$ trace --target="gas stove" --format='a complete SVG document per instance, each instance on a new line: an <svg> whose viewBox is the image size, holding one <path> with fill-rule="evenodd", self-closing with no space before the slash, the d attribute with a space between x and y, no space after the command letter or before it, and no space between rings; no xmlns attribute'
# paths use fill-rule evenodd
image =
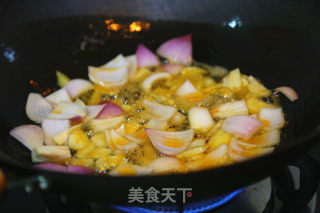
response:
<svg viewBox="0 0 320 213"><path fill-rule="evenodd" d="M110 205L78 200L63 195L51 194L35 190L31 191L23 187L18 187L8 190L0 203L0 212L8 212L12 213L16 212L33 213L102 213L135 213L186 212L191 213L204 212L227 213L241 212L246 213L311 213L320 212L320 201L319 197L320 189L317 185L318 179L312 182L312 171L306 171L300 167L305 168L307 164L310 164L310 157L303 157L292 165L288 166L281 171L266 178L258 182L246 187L216 198L213 198L194 203L187 203L183 205L175 205L161 206L157 205L147 206L132 205L130 206ZM307 203L302 201L307 199ZM306 179L305 175L310 177ZM305 183L307 179L309 182Z"/></svg>

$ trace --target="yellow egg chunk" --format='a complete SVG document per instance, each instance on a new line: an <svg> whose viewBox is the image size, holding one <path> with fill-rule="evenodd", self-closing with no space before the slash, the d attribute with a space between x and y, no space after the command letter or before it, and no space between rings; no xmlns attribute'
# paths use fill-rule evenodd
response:
<svg viewBox="0 0 320 213"><path fill-rule="evenodd" d="M129 120L129 121L124 123L124 127L126 135L127 134L131 134L135 132L141 128L142 127L138 122L137 120Z"/></svg>
<svg viewBox="0 0 320 213"><path fill-rule="evenodd" d="M249 98L246 100L246 104L248 108L248 111L253 114L258 114L260 110L260 109L265 108L275 108L275 106L271 104L269 104L259 99L255 98Z"/></svg>
<svg viewBox="0 0 320 213"><path fill-rule="evenodd" d="M75 131L73 131L69 136L67 145L71 148L69 149L78 150L83 148L90 143L90 141L87 136L83 131L79 130Z"/></svg>
<svg viewBox="0 0 320 213"><path fill-rule="evenodd" d="M178 159L195 160L196 160L203 157L203 155L199 155L203 153L207 150L207 146L200 146L198 147L184 151L184 152L176 156Z"/></svg>
<svg viewBox="0 0 320 213"><path fill-rule="evenodd" d="M98 159L106 157L110 155L112 151L111 149L105 148L96 148L92 150L90 154L90 157L94 159Z"/></svg>
<svg viewBox="0 0 320 213"><path fill-rule="evenodd" d="M69 161L69 165L74 165L86 167L90 168L94 168L94 160L89 158L71 158Z"/></svg>
<svg viewBox="0 0 320 213"><path fill-rule="evenodd" d="M220 146L224 144L228 144L230 141L232 137L232 135L228 133L227 133L220 129L209 141L208 144L210 150L213 150Z"/></svg>
<svg viewBox="0 0 320 213"><path fill-rule="evenodd" d="M90 143L87 144L87 145L82 148L78 150L77 151L75 155L77 156L75 157L82 158L91 158L91 152L96 148L95 145L94 145Z"/></svg>
<svg viewBox="0 0 320 213"><path fill-rule="evenodd" d="M104 132L100 132L96 134L90 139L93 144L97 147L104 148L108 147L108 146Z"/></svg>

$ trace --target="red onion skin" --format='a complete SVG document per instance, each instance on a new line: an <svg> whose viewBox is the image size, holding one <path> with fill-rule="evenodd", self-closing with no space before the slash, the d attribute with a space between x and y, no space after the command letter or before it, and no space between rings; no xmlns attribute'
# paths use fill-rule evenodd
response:
<svg viewBox="0 0 320 213"><path fill-rule="evenodd" d="M80 166L72 165L71 165L67 167L63 165L54 163L42 163L32 166L35 168L47 170L52 171L62 172L66 173L79 174L89 175L90 174L95 174L95 171L89 168Z"/></svg>
<svg viewBox="0 0 320 213"><path fill-rule="evenodd" d="M67 167L59 164L53 163L39 163L41 164L37 164L32 167L37 168L47 170L53 171L64 172L66 173L67 171Z"/></svg>
<svg viewBox="0 0 320 213"><path fill-rule="evenodd" d="M180 36L180 37L173 38L163 43L157 50L157 54L168 59L170 62L174 63L183 64L187 64L191 63L192 59L192 47L191 34L187 34L189 35Z"/></svg>
<svg viewBox="0 0 320 213"><path fill-rule="evenodd" d="M138 65L140 68L156 66L160 64L160 62L157 56L150 50L145 46L141 44L137 47L136 53Z"/></svg>
<svg viewBox="0 0 320 213"><path fill-rule="evenodd" d="M71 126L73 126L81 123L83 119L82 116L76 116L72 118L71 117L70 122Z"/></svg>
<svg viewBox="0 0 320 213"><path fill-rule="evenodd" d="M103 101L98 104L105 104L104 108L101 111L96 117L98 119L102 119L114 117L121 115L124 112L122 108L116 104L108 101Z"/></svg>
<svg viewBox="0 0 320 213"><path fill-rule="evenodd" d="M67 167L67 171L68 173L77 174L85 174L83 175L95 174L95 171L89 168L80 166L72 165Z"/></svg>

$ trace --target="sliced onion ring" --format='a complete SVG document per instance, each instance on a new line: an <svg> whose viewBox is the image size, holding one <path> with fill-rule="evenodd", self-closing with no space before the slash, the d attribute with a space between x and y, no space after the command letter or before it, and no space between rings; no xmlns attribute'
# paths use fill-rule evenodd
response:
<svg viewBox="0 0 320 213"><path fill-rule="evenodd" d="M160 152L167 155L176 155L181 153L186 150L189 146L194 136L194 130L192 129L184 131L174 132L168 132L154 129L146 128L145 129L145 130L154 147Z"/></svg>
<svg viewBox="0 0 320 213"><path fill-rule="evenodd" d="M115 68L110 68L100 67L96 68L96 67L89 66L89 76L90 80L97 84L107 88L116 86L114 87L120 86L126 83L128 79L128 67L126 66Z"/></svg>
<svg viewBox="0 0 320 213"><path fill-rule="evenodd" d="M161 66L162 68L171 74L176 74L180 72L184 66L180 64L165 64Z"/></svg>
<svg viewBox="0 0 320 213"><path fill-rule="evenodd" d="M22 126L15 127L15 128L11 130L9 134L20 142L29 149L31 150L39 146L42 146L44 143L44 135L43 131L40 127L33 125L20 125Z"/></svg>
<svg viewBox="0 0 320 213"><path fill-rule="evenodd" d="M213 117L221 118L225 118L234 115L248 115L248 109L244 100L239 100L241 101L236 101L228 102L218 105L218 106L211 110L211 115L212 113Z"/></svg>
<svg viewBox="0 0 320 213"><path fill-rule="evenodd" d="M47 118L54 119L71 119L77 116L84 117L85 117L86 113L86 109L83 103L78 99L75 103L71 102L61 101L56 107L47 117Z"/></svg>
<svg viewBox="0 0 320 213"><path fill-rule="evenodd" d="M41 95L34 93L30 93L27 100L26 107L26 113L29 119L35 122L40 122L45 118L46 118L48 114L52 111L53 108L52 107Z"/></svg>
<svg viewBox="0 0 320 213"><path fill-rule="evenodd" d="M121 54L118 55L110 61L100 67L103 67L111 69L123 67L127 67L128 66L128 62L125 57Z"/></svg>
<svg viewBox="0 0 320 213"><path fill-rule="evenodd" d="M157 54L158 54L163 57L168 59L171 63L186 64L187 64L191 63L192 59L192 46L191 35L190 34L183 36L174 38L167 41L162 44L157 50Z"/></svg>
<svg viewBox="0 0 320 213"><path fill-rule="evenodd" d="M104 107L105 105L103 104L99 104L101 105L90 105L86 106L87 112L87 118L91 119L96 118L96 117L101 111Z"/></svg>
<svg viewBox="0 0 320 213"><path fill-rule="evenodd" d="M136 55L129 55L131 56L126 56L125 58L128 63L128 74L129 78L130 78L134 76L137 70L137 59Z"/></svg>
<svg viewBox="0 0 320 213"><path fill-rule="evenodd" d="M248 141L238 141L239 144L244 147L248 148L252 148L259 147L259 148L270 147L276 145L280 142L280 131L279 129L275 129L275 130L260 135L254 136Z"/></svg>
<svg viewBox="0 0 320 213"><path fill-rule="evenodd" d="M102 119L114 117L121 115L124 112L122 108L116 104L108 101L104 101L100 103L104 105L104 107L103 108L97 116L96 118L98 119Z"/></svg>
<svg viewBox="0 0 320 213"><path fill-rule="evenodd" d="M177 109L176 108L172 106L166 105L161 104L147 100L144 100L143 105L149 110L150 114L149 113L150 118L160 121L163 121L171 119L175 114L177 111Z"/></svg>
<svg viewBox="0 0 320 213"><path fill-rule="evenodd" d="M237 161L252 158L254 157L264 155L273 152L274 148L275 147L265 148L248 148L248 149L241 146L238 142L240 141L235 138L232 138L230 142L229 149L229 155L232 159Z"/></svg>
<svg viewBox="0 0 320 213"><path fill-rule="evenodd" d="M224 122L222 126L222 130L229 133L241 138L247 140L258 130L263 126L262 122L257 119L253 118L252 116L242 115L236 115L234 116L228 117Z"/></svg>
<svg viewBox="0 0 320 213"><path fill-rule="evenodd" d="M93 88L93 86L91 82L83 79L74 79L70 81L69 81L65 86L66 89L71 98L75 98L81 94Z"/></svg>
<svg viewBox="0 0 320 213"><path fill-rule="evenodd" d="M146 90L149 90L152 86L152 84L156 81L161 79L165 79L170 77L170 74L168 73L162 72L158 72L160 73L155 73L146 78L142 83L142 88Z"/></svg>
<svg viewBox="0 0 320 213"><path fill-rule="evenodd" d="M119 126L123 123L124 119L124 116L120 116L104 119L95 119L91 120L91 124L93 125L94 129L94 131L102 131L108 129L115 128Z"/></svg>
<svg viewBox="0 0 320 213"><path fill-rule="evenodd" d="M71 102L70 96L69 95L66 89L64 87L56 91L45 97L46 100L53 105L56 105L60 103L58 102L64 101Z"/></svg>
<svg viewBox="0 0 320 213"><path fill-rule="evenodd" d="M180 161L175 158L171 157L161 157L156 159L149 164L149 166L155 174L164 174L174 172L183 172L185 168L184 167L181 163Z"/></svg>
<svg viewBox="0 0 320 213"><path fill-rule="evenodd" d="M131 142L127 139L119 134L117 131L113 130L107 130L105 131L107 142L109 146L110 147L114 149L122 150L123 151L127 151L133 149L137 147L137 144Z"/></svg>
<svg viewBox="0 0 320 213"><path fill-rule="evenodd" d="M138 65L140 68L156 66L160 64L160 62L157 56L150 50L145 46L142 44L140 44L137 49L136 51L137 61L138 61Z"/></svg>
<svg viewBox="0 0 320 213"><path fill-rule="evenodd" d="M293 102L294 101L298 99L298 95L294 89L290 87L284 86L283 87L279 87L275 89L275 90L280 92L286 96L289 100Z"/></svg>

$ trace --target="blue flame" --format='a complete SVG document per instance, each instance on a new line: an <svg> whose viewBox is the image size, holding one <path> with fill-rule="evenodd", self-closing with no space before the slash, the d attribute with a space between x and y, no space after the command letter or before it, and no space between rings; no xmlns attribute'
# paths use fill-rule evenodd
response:
<svg viewBox="0 0 320 213"><path fill-rule="evenodd" d="M186 204L185 208L183 212L186 213L197 213L206 211L211 210L220 206L226 203L243 191L243 189L239 189L231 193L217 198L213 198L209 200L203 201L198 202L200 203L190 204ZM156 213L163 212L160 210L155 210L150 208L133 206L132 207L124 206L113 205L114 208L123 212L132 213ZM179 211L177 210L171 210L165 212L175 213L179 213ZM166 209L166 207L163 208Z"/></svg>

